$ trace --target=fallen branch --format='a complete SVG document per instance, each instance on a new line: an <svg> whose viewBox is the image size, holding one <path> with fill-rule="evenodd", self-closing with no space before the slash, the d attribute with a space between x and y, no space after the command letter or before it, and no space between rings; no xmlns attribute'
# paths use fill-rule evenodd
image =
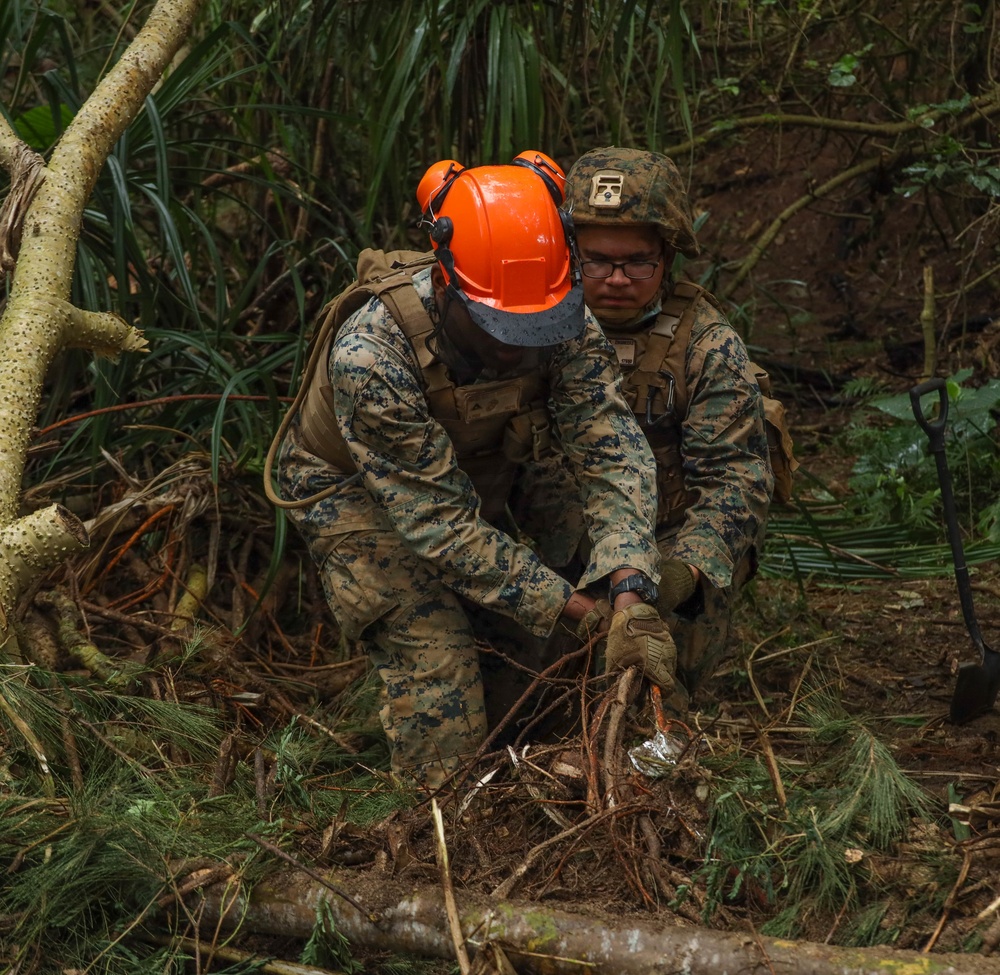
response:
<svg viewBox="0 0 1000 975"><path fill-rule="evenodd" d="M667 912L645 919L567 912L536 903L493 899L468 891L461 891L458 910L465 941L472 944L478 932L488 931L490 939L500 941L519 972L559 975L652 975L656 973L683 972L687 975L714 975L769 971L779 975L895 975L904 970L910 975L1000 975L1000 960L974 955L948 954L933 955L885 948L849 948L806 942L798 942L678 925L676 915ZM455 960L442 890L394 884L385 876L364 879L345 873L330 875L340 887L364 888L357 896L376 923L338 901L327 901L337 929L356 949L367 948L420 957ZM300 873L282 875L223 905L223 890L206 892L201 919L204 926L242 927L243 933L307 939L314 928L317 903L327 895L325 886Z"/></svg>

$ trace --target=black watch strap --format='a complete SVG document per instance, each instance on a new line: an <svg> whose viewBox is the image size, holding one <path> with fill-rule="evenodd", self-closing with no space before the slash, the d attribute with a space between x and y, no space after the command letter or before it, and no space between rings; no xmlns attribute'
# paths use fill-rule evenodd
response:
<svg viewBox="0 0 1000 975"><path fill-rule="evenodd" d="M635 592L645 603L654 604L658 601L659 592L655 583L643 573L635 573L626 577L618 583L611 586L609 592L609 600L613 607L616 597L626 592Z"/></svg>

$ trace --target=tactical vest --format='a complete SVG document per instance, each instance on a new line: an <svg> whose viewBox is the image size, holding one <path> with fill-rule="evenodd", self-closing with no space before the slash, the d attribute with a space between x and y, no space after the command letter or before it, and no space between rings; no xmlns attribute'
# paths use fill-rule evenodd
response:
<svg viewBox="0 0 1000 975"><path fill-rule="evenodd" d="M685 486L681 447L682 423L686 416L688 403L685 362L698 298L702 297L718 307L715 298L699 286L689 282L675 282L651 329L633 333L605 328L605 333L616 351L624 376L623 391L647 438L657 463L657 483L659 499L657 528L671 527L680 523L697 496ZM771 466L775 476L773 500L783 503L791 499L792 473L797 467L783 405L771 396L770 380L766 371L750 362L762 394Z"/></svg>
<svg viewBox="0 0 1000 975"><path fill-rule="evenodd" d="M328 496L335 488L296 502L277 498L272 490L270 473L277 450L296 412L299 416L302 446L344 474L357 469L337 424L327 362L340 325L374 296L384 304L412 347L430 414L447 430L460 467L470 478L481 500L481 515L494 524L502 518L518 465L532 458L540 459L551 451L551 419L547 408L548 386L539 369L510 379L459 386L451 380L447 367L428 349L427 340L436 328L412 282L413 274L434 264L434 255L408 251L385 252L368 248L359 255L356 281L327 304L323 321L314 338L299 391L273 441L265 467L265 487L272 502L282 507L302 507Z"/></svg>

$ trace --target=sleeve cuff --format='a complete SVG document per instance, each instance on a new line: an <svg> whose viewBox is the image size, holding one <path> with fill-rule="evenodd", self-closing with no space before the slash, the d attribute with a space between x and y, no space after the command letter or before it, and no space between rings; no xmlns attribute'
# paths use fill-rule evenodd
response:
<svg viewBox="0 0 1000 975"><path fill-rule="evenodd" d="M641 572L658 582L659 574L660 555L654 543L634 533L614 533L606 536L597 541L591 553L588 566L580 581L578 588L583 588L607 576L618 569L629 567Z"/></svg>
<svg viewBox="0 0 1000 975"><path fill-rule="evenodd" d="M542 638L548 638L556 626L566 604L574 593L574 587L559 575L543 565L540 565L525 588L525 594L517 608L514 617L515 621L533 635Z"/></svg>
<svg viewBox="0 0 1000 975"><path fill-rule="evenodd" d="M697 567L709 583L719 589L727 588L733 581L734 566L729 548L713 533L706 533L689 536L678 536L671 549L670 556Z"/></svg>

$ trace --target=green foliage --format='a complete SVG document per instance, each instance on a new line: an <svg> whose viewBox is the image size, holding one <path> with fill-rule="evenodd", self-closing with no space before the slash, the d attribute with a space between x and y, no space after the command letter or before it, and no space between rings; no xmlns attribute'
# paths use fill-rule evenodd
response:
<svg viewBox="0 0 1000 975"><path fill-rule="evenodd" d="M395 811L411 807L414 801L413 793L402 785L396 786L376 770L387 769L389 764L388 746L378 717L380 680L373 672L338 695L333 708L322 715L325 726L337 728L339 739L316 735L307 724L293 718L287 725L273 730L266 739L266 745L274 754L275 783L280 801L321 820L339 817L359 826L381 821ZM354 791L350 807L345 809L339 786L349 786ZM349 739L353 745L349 750L343 743Z"/></svg>
<svg viewBox="0 0 1000 975"><path fill-rule="evenodd" d="M818 501L815 505L797 502L795 514L775 514L769 519L766 558L762 560L761 575L794 578L801 582L810 578L832 578L846 584L854 580L886 577L892 573L900 578L929 578L949 574L951 553L949 543L895 522L858 526L858 517L853 510L854 499L853 494L831 514L813 514L812 507L829 508L826 503ZM1000 542L981 541L964 546L966 561L971 565L1000 558Z"/></svg>
<svg viewBox="0 0 1000 975"><path fill-rule="evenodd" d="M9 874L0 893L0 913L14 923L8 942L24 962L42 950L49 961L82 968L81 960L102 958L102 971L123 973L142 970L118 941L121 931L154 909L156 899L169 889L172 862L249 847L241 832L251 827L253 784L224 798L207 800L209 773L223 736L218 715L199 707L120 695L35 669L24 673L7 665L1 690L7 705L0 717L0 730L6 743L0 800L0 863ZM9 719L10 712L18 714L36 737L33 745ZM41 778L49 778L55 788L43 789Z"/></svg>
<svg viewBox="0 0 1000 975"><path fill-rule="evenodd" d="M917 529L939 529L943 522L936 462L927 449L927 437L914 419L908 393L874 396L858 409L845 438L848 449L857 454L850 481L852 509L865 521L874 526L890 522ZM971 369L953 376L948 384L949 410L946 434L946 456L953 483L959 515L969 530L978 532L991 542L1000 541L1000 507L992 487L1000 473L1000 453L994 432L996 425L995 411L1000 403L1000 380L991 380L979 388L962 385L970 378Z"/></svg>
<svg viewBox="0 0 1000 975"><path fill-rule="evenodd" d="M896 192L905 197L910 197L929 187L946 189L964 184L977 193L992 198L1000 197L1000 167L991 156L978 157L972 154L963 143L952 137L942 137L931 152L924 158L905 167L902 171L907 181L895 188Z"/></svg>
<svg viewBox="0 0 1000 975"><path fill-rule="evenodd" d="M301 952L300 961L303 965L318 966L352 975L363 970L364 966L351 956L349 940L337 930L334 916L327 897L323 895L317 903L314 928Z"/></svg>
<svg viewBox="0 0 1000 975"><path fill-rule="evenodd" d="M855 72L859 69L863 59L873 48L873 44L867 44L860 50L842 55L831 67L828 77L829 84L837 88L849 87L855 84L857 80Z"/></svg>
<svg viewBox="0 0 1000 975"><path fill-rule="evenodd" d="M843 945L851 947L861 947L891 944L896 941L900 932L899 926L886 923L892 904L889 900L877 900L862 908L858 913L849 919L839 940Z"/></svg>
<svg viewBox="0 0 1000 975"><path fill-rule="evenodd" d="M882 891L878 876L868 868L869 858L891 853L915 823L931 821L931 799L900 770L888 749L874 732L847 716L836 703L813 691L805 713L812 730L807 761L795 766L778 763L787 803L783 808L778 804L772 779L762 760L743 758L715 769L720 791L713 799L705 863L700 875L709 892L704 912L707 922L719 903L745 901L760 909L779 909L760 930L775 937L802 936L812 916L832 918L842 913L852 920L838 940L852 944L878 944L884 933L875 920Z"/></svg>
<svg viewBox="0 0 1000 975"><path fill-rule="evenodd" d="M909 393L887 393L881 381L863 377L844 384L843 397L855 404L852 419L839 445L854 457L848 492L838 500L818 482L809 485L810 471L801 467L797 475L801 494L811 493L813 501L797 500L784 511L775 511L769 520L766 556L760 569L763 575L798 578L831 577L843 583L895 573L901 578L934 577L950 571L951 551L945 533L937 465L928 448L928 438L914 418ZM996 415L1000 400L1000 380L990 380L978 388L967 385L972 371L964 370L948 380L949 412L946 433L946 455L961 524L973 540L962 545L969 565L1000 558L1000 502L992 488L1000 471ZM926 396L921 408L933 419L933 405Z"/></svg>
<svg viewBox="0 0 1000 975"><path fill-rule="evenodd" d="M17 959L25 963L40 952L62 967L117 973L181 969L183 957L123 940L173 890L174 876L186 862L206 858L233 865L242 884L252 885L273 862L246 834L261 831L277 843L297 828L319 829L335 821L365 824L414 803L413 793L387 785L375 770L385 763L384 747L350 753L327 734L307 734L298 721L265 734L259 745L274 769L274 786L263 825L258 818L258 783L252 761L236 761L224 791L215 795L212 786L228 732L224 713L188 704L118 694L92 683L8 663L0 676L0 737L7 743L0 766L0 868L8 874L0 894L0 913L14 924L7 944L17 945ZM309 949L343 971L351 970L339 934L320 921ZM28 739L10 714L19 715L35 740Z"/></svg>

